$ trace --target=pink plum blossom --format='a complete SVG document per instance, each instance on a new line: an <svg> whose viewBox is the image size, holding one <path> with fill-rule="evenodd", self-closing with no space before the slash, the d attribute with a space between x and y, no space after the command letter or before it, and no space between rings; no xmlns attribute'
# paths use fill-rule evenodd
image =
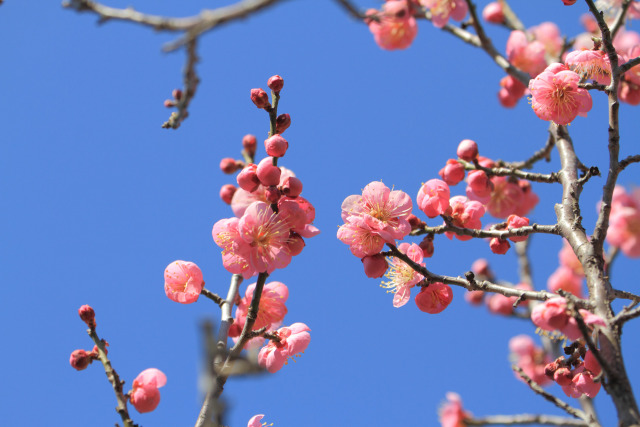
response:
<svg viewBox="0 0 640 427"><path fill-rule="evenodd" d="M573 270L567 267L561 266L548 278L547 287L551 292L556 293L561 289L574 295L579 298L583 298L584 296L582 290L582 277L576 275Z"/></svg>
<svg viewBox="0 0 640 427"><path fill-rule="evenodd" d="M523 193L518 184L505 177L497 176L491 177L492 189L489 199L484 202L485 207L490 214L497 218L506 218L514 213L523 200Z"/></svg>
<svg viewBox="0 0 640 427"><path fill-rule="evenodd" d="M265 195L266 186L260 185L255 191L249 192L241 188L238 189L233 195L231 202L231 208L235 216L239 218L243 216L245 209L252 203L258 201L267 202ZM288 177L295 177L295 174L290 170L284 167L279 167L281 171L279 187L283 185Z"/></svg>
<svg viewBox="0 0 640 427"><path fill-rule="evenodd" d="M528 218L515 215L510 215L507 219L507 225L508 229L525 227L529 225L530 221ZM527 240L528 234L523 236L513 236L508 238L514 242L519 242Z"/></svg>
<svg viewBox="0 0 640 427"><path fill-rule="evenodd" d="M581 76L570 70L563 64L555 63L550 65L539 75L530 81L529 86L532 96L532 106L539 119L552 121L559 125L567 125L578 115L585 116L592 106L592 99L587 90L577 86Z"/></svg>
<svg viewBox="0 0 640 427"><path fill-rule="evenodd" d="M502 8L502 4L498 1L489 2L485 7L482 12L482 18L488 22L496 24L500 24L504 22L504 14Z"/></svg>
<svg viewBox="0 0 640 427"><path fill-rule="evenodd" d="M523 196L521 201L514 212L514 214L521 216L525 216L537 205L539 201L539 197L533 192L530 181L525 180L518 180L518 185L522 192Z"/></svg>
<svg viewBox="0 0 640 427"><path fill-rule="evenodd" d="M290 234L290 226L281 213L276 214L269 205L263 202L253 202L245 211L242 218L222 219L215 224L212 231L214 242L223 249L222 255L224 267L231 273L240 274L247 278L261 272L271 273L277 268L282 268L289 264L292 257L287 246Z"/></svg>
<svg viewBox="0 0 640 427"><path fill-rule="evenodd" d="M573 376L572 380L569 384L562 386L562 388L566 395L570 397L578 398L585 394L592 398L597 395L601 387L601 382L594 382L594 375L589 371L584 368L584 365L581 365L572 372Z"/></svg>
<svg viewBox="0 0 640 427"><path fill-rule="evenodd" d="M462 21L468 12L468 4L463 0L420 0L421 4L426 8L430 10L432 17L432 22L435 27L440 28L444 27L447 23L450 17L456 21Z"/></svg>
<svg viewBox="0 0 640 427"><path fill-rule="evenodd" d="M383 49L387 50L404 49L409 47L417 35L418 27L410 6L406 0L390 0L383 4L381 13L374 9L367 11L367 23L376 43Z"/></svg>
<svg viewBox="0 0 640 427"><path fill-rule="evenodd" d="M201 270L195 263L178 260L171 263L166 267L164 274L165 282L164 287L167 297L176 302L184 304L189 304L197 301L200 294L204 286L203 276Z"/></svg>
<svg viewBox="0 0 640 427"><path fill-rule="evenodd" d="M525 33L521 31L512 31L507 41L506 50L507 58L514 66L530 74L531 77L535 77L544 70L547 64L545 57L546 50L544 44L537 40L529 41Z"/></svg>
<svg viewBox="0 0 640 427"><path fill-rule="evenodd" d="M439 215L445 214L449 208L450 189L446 182L436 179L432 179L423 184L420 189L417 196L417 201L419 209L423 211L429 218L434 218Z"/></svg>
<svg viewBox="0 0 640 427"><path fill-rule="evenodd" d="M133 382L132 386L133 388L130 392L130 401L139 413L145 413L153 411L158 405L160 401L160 393L158 389L166 384L167 380L165 374L160 370L153 368L149 368L140 373Z"/></svg>
<svg viewBox="0 0 640 427"><path fill-rule="evenodd" d="M490 249L493 253L502 255L507 253L511 246L508 240L501 239L497 237L493 237L495 238L491 238L489 243Z"/></svg>
<svg viewBox="0 0 640 427"><path fill-rule="evenodd" d="M485 214L485 209L483 205L476 201L469 201L466 197L460 196L455 196L450 199L451 212L450 216L453 224L458 227L476 229L480 229L482 226L480 219ZM471 239L471 236L462 235L454 234L459 240L464 241ZM453 239L454 233L452 232L447 232L446 235L449 239Z"/></svg>
<svg viewBox="0 0 640 427"><path fill-rule="evenodd" d="M465 175L465 170L463 165L454 159L449 159L444 167L439 172L440 177L450 186L456 185L464 179Z"/></svg>
<svg viewBox="0 0 640 427"><path fill-rule="evenodd" d="M529 32L533 34L536 40L540 42L544 45L548 57L556 60L561 51L564 43L562 36L558 27L554 22L544 22L529 29Z"/></svg>
<svg viewBox="0 0 640 427"><path fill-rule="evenodd" d="M531 318L534 324L544 330L549 331L560 330L569 340L575 340L583 336L574 317L571 316L567 309L566 299L559 297L550 299L541 304L537 305L531 312ZM587 326L596 325L605 326L606 324L603 319L598 316L593 314L586 310L580 308L579 312Z"/></svg>
<svg viewBox="0 0 640 427"><path fill-rule="evenodd" d="M450 287L444 283L434 282L422 288L415 298L415 302L418 308L422 311L431 314L438 314L448 307L448 306L452 301L453 297L453 293Z"/></svg>
<svg viewBox="0 0 640 427"><path fill-rule="evenodd" d="M460 159L470 162L473 162L478 156L478 146L476 142L469 139L465 139L460 142L457 149L456 153Z"/></svg>
<svg viewBox="0 0 640 427"><path fill-rule="evenodd" d="M249 421L247 427L264 427L262 426L265 424L261 423L261 421L264 416L264 414L260 414L252 417Z"/></svg>
<svg viewBox="0 0 640 427"><path fill-rule="evenodd" d="M519 366L524 372L524 373L540 385L544 385L551 380L545 374L545 366L552 361L546 354L543 349L535 345L532 338L526 335L519 335L512 338L509 342L509 348L517 366Z"/></svg>
<svg viewBox="0 0 640 427"><path fill-rule="evenodd" d="M288 310L285 304L289 294L287 286L280 282L271 282L264 285L260 301L258 314L253 326L252 330L257 330L266 327L268 331L280 326ZM253 283L247 287L244 298L241 299L236 310L234 321L229 330L229 336L233 338L239 337L244 327L255 289L257 283Z"/></svg>
<svg viewBox="0 0 640 427"><path fill-rule="evenodd" d="M609 226L606 238L608 243L613 246L620 248L625 255L633 258L640 257L640 190L635 191L629 195L622 187L617 187L614 193L609 221Z"/></svg>
<svg viewBox="0 0 640 427"><path fill-rule="evenodd" d="M393 307L400 307L406 304L410 298L411 288L425 278L403 261L398 258L394 257L390 259L390 269L386 276L390 281L384 283L380 286L389 290L387 292L394 292ZM406 254L411 260L424 267L423 258L423 250L417 245L404 242L397 247L399 251Z"/></svg>
<svg viewBox="0 0 640 427"><path fill-rule="evenodd" d="M527 88L521 81L509 75L507 75L501 79L500 84L501 88L498 94L498 98L502 106L507 108L511 108L515 106L520 98L523 97Z"/></svg>
<svg viewBox="0 0 640 427"><path fill-rule="evenodd" d="M565 62L572 70L581 75L585 75L588 79L592 79L600 84L609 85L611 81L611 66L608 55L603 50L595 50L581 49L570 52L565 58ZM622 58L619 58L619 63L622 63Z"/></svg>
<svg viewBox="0 0 640 427"><path fill-rule="evenodd" d="M306 349L310 342L309 327L303 323L295 323L288 327L283 327L279 329L274 333L279 337L280 341L271 340L267 345L260 350L258 357L258 361L259 365L266 368L270 373L274 373L281 369L287 362L288 358L292 358Z"/></svg>
<svg viewBox="0 0 640 427"><path fill-rule="evenodd" d="M471 418L471 413L463 410L461 399L459 395L452 392L446 394L447 401L441 407L439 411L439 415L441 427L466 427L465 419Z"/></svg>
<svg viewBox="0 0 640 427"><path fill-rule="evenodd" d="M469 199L480 201L482 204L488 201L494 188L493 182L489 178L485 172L481 170L474 170L469 172L467 179L467 184L466 193Z"/></svg>

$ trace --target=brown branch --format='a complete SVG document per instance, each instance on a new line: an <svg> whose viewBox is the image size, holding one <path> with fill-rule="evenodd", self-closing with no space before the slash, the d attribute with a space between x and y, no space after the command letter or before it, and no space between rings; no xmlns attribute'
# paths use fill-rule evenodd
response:
<svg viewBox="0 0 640 427"><path fill-rule="evenodd" d="M517 415L498 415L479 418L472 418L464 420L465 425L472 426L497 425L527 425L532 424L558 426L566 426L587 427L588 425L585 421L571 418L549 415L519 414Z"/></svg>
<svg viewBox="0 0 640 427"><path fill-rule="evenodd" d="M203 288L200 294L210 299L220 306L222 308L223 305L227 303L228 302L218 295L204 288Z"/></svg>
<svg viewBox="0 0 640 427"><path fill-rule="evenodd" d="M614 21L611 27L611 37L614 38L624 23L627 11L631 4L632 0L623 0L620 11Z"/></svg>
<svg viewBox="0 0 640 427"><path fill-rule="evenodd" d="M162 124L162 128L166 128L177 129L185 118L189 116L188 107L196 92L197 87L200 81L195 70L195 64L199 61L196 51L197 38L189 41L186 47L187 54L187 58L183 74L184 89L181 97L177 102L176 106L178 110L177 112L173 112L168 120Z"/></svg>
<svg viewBox="0 0 640 427"><path fill-rule="evenodd" d="M409 234L413 236L427 234L431 233L436 234L443 234L446 232L451 232L460 235L470 236L476 238L496 238L505 239L516 236L523 236L536 233L553 234L559 235L557 224L553 225L543 225L535 224L518 228L514 228L503 230L484 230L459 227L450 223L434 227L426 227L414 230ZM444 217L446 221L450 221L449 218Z"/></svg>
<svg viewBox="0 0 640 427"><path fill-rule="evenodd" d="M634 302L632 305L623 308L621 312L616 315L611 321L612 325L619 327L623 325L626 322L635 318L640 317L640 306L633 309L628 308L638 304L638 302Z"/></svg>
<svg viewBox="0 0 640 427"><path fill-rule="evenodd" d="M509 29L514 30L525 31L525 28L523 24L517 16L510 7L506 0L499 0L502 7L502 11L504 16L505 24Z"/></svg>
<svg viewBox="0 0 640 427"><path fill-rule="evenodd" d="M640 155L633 155L627 157L619 162L619 166L621 171L631 164L640 162Z"/></svg>
<svg viewBox="0 0 640 427"><path fill-rule="evenodd" d="M512 365L512 369L522 378L533 391L552 403L572 416L582 420L588 425L587 415L582 411L571 406L565 402L547 392L529 377L524 372L521 368L515 365Z"/></svg>
<svg viewBox="0 0 640 427"><path fill-rule="evenodd" d="M620 74L624 74L625 72L638 65L640 65L640 56L635 58L631 59L624 64L619 67Z"/></svg>
<svg viewBox="0 0 640 427"><path fill-rule="evenodd" d="M552 150L555 145L555 140L550 134L544 147L536 152L528 159L524 161L520 162L503 163L506 168L513 169L528 169L532 168L535 163L543 159L550 163L550 154ZM500 165L502 162L496 162Z"/></svg>
<svg viewBox="0 0 640 427"><path fill-rule="evenodd" d="M457 161L462 164L466 170L481 170L490 176L511 176L535 182L554 183L560 182L556 173L545 174L526 172L510 167L499 167L489 168L482 166L478 163L472 163L461 160Z"/></svg>
<svg viewBox="0 0 640 427"><path fill-rule="evenodd" d="M360 12L356 6L352 4L349 0L335 0L344 8L348 11L351 16L360 21L362 21L366 18L366 14Z"/></svg>

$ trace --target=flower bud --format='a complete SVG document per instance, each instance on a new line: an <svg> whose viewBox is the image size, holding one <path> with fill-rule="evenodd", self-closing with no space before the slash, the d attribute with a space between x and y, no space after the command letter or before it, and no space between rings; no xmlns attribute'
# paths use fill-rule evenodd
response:
<svg viewBox="0 0 640 427"><path fill-rule="evenodd" d="M270 157L266 157L258 164L256 172L260 183L266 187L269 186L275 186L279 184L281 175L281 169L278 167L273 165L273 159Z"/></svg>
<svg viewBox="0 0 640 427"><path fill-rule="evenodd" d="M409 214L406 219L409 223L411 227L411 230L414 230L423 228L426 224L416 216L412 214Z"/></svg>
<svg viewBox="0 0 640 427"><path fill-rule="evenodd" d="M243 137L242 141L243 147L245 151L248 155L252 157L255 155L257 146L257 140L255 136L250 134L248 134Z"/></svg>
<svg viewBox="0 0 640 427"><path fill-rule="evenodd" d="M388 268L388 263L384 255L380 254L378 254L371 256L367 256L361 259L364 269L366 276L370 278L378 278L383 277Z"/></svg>
<svg viewBox="0 0 640 427"><path fill-rule="evenodd" d="M265 190L265 197L267 201L271 204L276 204L282 195L280 191L276 186L273 185L268 187Z"/></svg>
<svg viewBox="0 0 640 427"><path fill-rule="evenodd" d="M265 140L265 148L268 155L274 157L283 157L288 149L288 142L281 135L277 134L272 136Z"/></svg>
<svg viewBox="0 0 640 427"><path fill-rule="evenodd" d="M94 329L96 328L95 313L92 307L88 305L84 305L79 308L78 312L81 319L86 323L89 328Z"/></svg>
<svg viewBox="0 0 640 427"><path fill-rule="evenodd" d="M284 82L282 77L278 75L274 75L268 79L267 86L273 91L277 93L281 91L283 87Z"/></svg>
<svg viewBox="0 0 640 427"><path fill-rule="evenodd" d="M422 250L423 256L427 258L432 257L434 252L434 243L433 245L434 236L431 234L427 234L419 244L419 246Z"/></svg>
<svg viewBox="0 0 640 427"><path fill-rule="evenodd" d="M301 253L303 249L306 245L303 238L299 234L295 232L291 231L289 239L286 244L289 251L290 255L295 256Z"/></svg>
<svg viewBox="0 0 640 427"><path fill-rule="evenodd" d="M504 22L504 15L501 3L497 1L488 3L483 10L482 15L483 19L488 22L496 24L500 24Z"/></svg>
<svg viewBox="0 0 640 427"><path fill-rule="evenodd" d="M249 164L238 174L237 178L237 182L240 187L246 191L251 192L255 191L258 187L261 184L256 172L258 166L254 164Z"/></svg>
<svg viewBox="0 0 640 427"><path fill-rule="evenodd" d="M478 149L477 145L474 141L469 139L465 139L460 142L457 150L457 154L459 158L466 161L471 162L477 158L478 154Z"/></svg>
<svg viewBox="0 0 640 427"><path fill-rule="evenodd" d="M231 174L235 172L236 170L241 169L244 165L241 163L237 163L235 159L231 158L223 158L220 163L220 168L223 173L227 174Z"/></svg>
<svg viewBox="0 0 640 427"><path fill-rule="evenodd" d="M480 170L475 170L469 172L467 177L468 189L479 198L489 197L494 188L494 186L484 171Z"/></svg>
<svg viewBox="0 0 640 427"><path fill-rule="evenodd" d="M545 367L545 375L553 379L555 371L559 368L559 367L558 363L554 362L548 363Z"/></svg>
<svg viewBox="0 0 640 427"><path fill-rule="evenodd" d="M514 228L519 228L524 227L529 225L530 221L528 218L515 215L510 215L507 220L507 226L509 229ZM519 242L527 240L528 234L523 236L513 236L508 238L514 242Z"/></svg>
<svg viewBox="0 0 640 427"><path fill-rule="evenodd" d="M77 349L72 352L70 358L70 365L75 369L79 371L86 369L93 359L89 353L81 349Z"/></svg>
<svg viewBox="0 0 640 427"><path fill-rule="evenodd" d="M301 194L303 186L301 180L296 177L291 176L286 178L285 178L281 185L281 189L284 195L293 198L297 197Z"/></svg>
<svg viewBox="0 0 640 427"><path fill-rule="evenodd" d="M231 184L226 184L221 187L219 195L223 202L230 205L233 197L237 189L238 188Z"/></svg>
<svg viewBox="0 0 640 427"><path fill-rule="evenodd" d="M172 91L172 95L175 100L181 100L182 98L183 93L182 90L176 88Z"/></svg>
<svg viewBox="0 0 640 427"><path fill-rule="evenodd" d="M166 99L165 98L164 105L167 109L168 108L174 107L176 105L174 100Z"/></svg>
<svg viewBox="0 0 640 427"><path fill-rule="evenodd" d="M473 262L473 263L471 267L472 272L479 276L482 276L487 277L491 275L491 273L488 261L486 259L480 258Z"/></svg>
<svg viewBox="0 0 640 427"><path fill-rule="evenodd" d="M267 93L263 89L259 88L255 88L251 90L250 96L252 101L256 106L257 108L261 109L270 108L271 106Z"/></svg>
<svg viewBox="0 0 640 427"><path fill-rule="evenodd" d="M490 241L490 248L493 253L498 254L506 254L510 247L508 240L504 240L499 238L492 238Z"/></svg>
<svg viewBox="0 0 640 427"><path fill-rule="evenodd" d="M570 384L571 383L573 378L573 374L568 368L564 367L560 367L560 368L556 370L553 377L556 382L557 383L561 386L565 386Z"/></svg>
<svg viewBox="0 0 640 427"><path fill-rule="evenodd" d="M280 114L276 119L276 133L281 134L287 129L288 129L291 124L291 119L289 114Z"/></svg>
<svg viewBox="0 0 640 427"><path fill-rule="evenodd" d="M465 171L464 166L457 161L453 159L449 159L444 167L439 172L440 177L450 186L456 185L464 179L465 175Z"/></svg>
<svg viewBox="0 0 640 427"><path fill-rule="evenodd" d="M477 291L469 291L464 294L464 297L467 302L472 305L478 305L482 304L484 297L484 293L485 292L476 290Z"/></svg>

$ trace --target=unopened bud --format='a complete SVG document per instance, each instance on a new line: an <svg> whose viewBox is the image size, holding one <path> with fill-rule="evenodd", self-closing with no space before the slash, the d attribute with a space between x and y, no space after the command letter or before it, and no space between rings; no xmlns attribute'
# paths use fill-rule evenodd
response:
<svg viewBox="0 0 640 427"><path fill-rule="evenodd" d="M300 254L306 244L301 236L298 233L291 231L289 239L286 244L289 251L290 255L295 256Z"/></svg>
<svg viewBox="0 0 640 427"><path fill-rule="evenodd" d="M221 187L219 195L223 202L230 205L233 197L233 196L238 188L231 184L226 184Z"/></svg>
<svg viewBox="0 0 640 427"><path fill-rule="evenodd" d="M284 195L293 198L297 197L301 194L303 187L301 180L296 177L291 176L286 178L285 178L281 186L282 191Z"/></svg>
<svg viewBox="0 0 640 427"><path fill-rule="evenodd" d="M237 182L240 187L246 191L250 192L254 192L258 187L260 185L260 181L257 176L256 169L257 171L257 165L253 164L249 164L238 174L237 178Z"/></svg>
<svg viewBox="0 0 640 427"><path fill-rule="evenodd" d="M463 165L457 161L453 159L449 159L444 167L438 172L443 181L452 186L456 185L464 179L465 175L465 170Z"/></svg>
<svg viewBox="0 0 640 427"><path fill-rule="evenodd" d="M409 214L406 219L409 223L411 227L411 230L422 229L426 224L416 216L412 214Z"/></svg>
<svg viewBox="0 0 640 427"><path fill-rule="evenodd" d="M72 351L70 358L70 365L75 369L79 371L87 368L87 367L93 360L90 354L84 350L80 349Z"/></svg>
<svg viewBox="0 0 640 427"><path fill-rule="evenodd" d="M263 186L275 186L279 184L281 175L281 169L278 167L273 165L273 160L271 157L267 157L259 162L256 170L257 176Z"/></svg>
<svg viewBox="0 0 640 427"><path fill-rule="evenodd" d="M557 383L561 386L569 385L572 381L573 377L573 373L567 368L566 367L562 367L558 369L555 372L553 377L556 382Z"/></svg>
<svg viewBox="0 0 640 427"><path fill-rule="evenodd" d="M278 75L274 75L268 79L267 86L273 91L277 93L281 91L283 87L284 83L284 82L282 77Z"/></svg>
<svg viewBox="0 0 640 427"><path fill-rule="evenodd" d="M168 108L174 107L176 105L174 100L166 99L165 98L164 105L167 109Z"/></svg>
<svg viewBox="0 0 640 427"><path fill-rule="evenodd" d="M554 378L554 374L559 367L557 363L555 362L550 362L552 363L548 363L545 367L545 375L550 378Z"/></svg>
<svg viewBox="0 0 640 427"><path fill-rule="evenodd" d="M265 197L267 201L271 204L277 204L277 203L281 196L282 195L279 189L274 185L270 186L265 189Z"/></svg>
<svg viewBox="0 0 640 427"><path fill-rule="evenodd" d="M269 100L267 93L263 89L251 89L250 96L252 101L256 106L258 108L262 109L267 108L271 106Z"/></svg>
<svg viewBox="0 0 640 427"><path fill-rule="evenodd" d="M79 308L78 313L81 319L86 323L89 328L94 329L96 328L95 313L92 307L88 305L84 305Z"/></svg>
<svg viewBox="0 0 640 427"><path fill-rule="evenodd" d="M272 136L265 140L265 148L268 155L274 157L283 157L288 149L288 142L281 135L277 134Z"/></svg>
<svg viewBox="0 0 640 427"><path fill-rule="evenodd" d="M493 253L498 254L506 254L510 247L509 241L498 238L492 238L490 241L490 248Z"/></svg>
<svg viewBox="0 0 640 427"><path fill-rule="evenodd" d="M182 98L183 93L182 90L178 89L174 89L172 92L172 95L175 100L181 100Z"/></svg>
<svg viewBox="0 0 640 427"><path fill-rule="evenodd" d="M257 140L255 136L250 134L248 134L243 137L242 141L243 147L245 151L249 156L253 157L255 154L257 146Z"/></svg>
<svg viewBox="0 0 640 427"><path fill-rule="evenodd" d="M223 158L220 163L220 168L223 173L227 174L231 174L235 172L237 170L242 168L243 166L242 164L238 164L235 159L231 158Z"/></svg>
<svg viewBox="0 0 640 427"><path fill-rule="evenodd" d="M431 234L427 234L419 244L419 246L422 250L423 256L428 258L433 256L434 250L434 246L433 242L435 237Z"/></svg>
<svg viewBox="0 0 640 427"><path fill-rule="evenodd" d="M379 278L383 276L388 268L388 263L385 256L381 254L375 254L377 255L363 257L361 261L362 261L365 273L367 277L372 278Z"/></svg>
<svg viewBox="0 0 640 427"><path fill-rule="evenodd" d="M461 141L457 149L457 154L460 159L470 162L477 158L478 154L478 149L477 145L475 141L468 139L464 139L466 140Z"/></svg>
<svg viewBox="0 0 640 427"><path fill-rule="evenodd" d="M488 22L496 24L500 24L504 22L504 15L501 3L497 1L495 1L486 5L482 13L483 19Z"/></svg>
<svg viewBox="0 0 640 427"><path fill-rule="evenodd" d="M281 134L287 129L289 128L291 124L291 120L290 115L285 113L286 114L280 114L276 119L276 133Z"/></svg>

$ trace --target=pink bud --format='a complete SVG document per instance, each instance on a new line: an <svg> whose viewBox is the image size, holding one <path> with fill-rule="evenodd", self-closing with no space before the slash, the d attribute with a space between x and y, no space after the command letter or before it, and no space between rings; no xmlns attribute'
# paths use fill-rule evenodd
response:
<svg viewBox="0 0 640 427"><path fill-rule="evenodd" d="M590 371L593 375L599 375L601 371L601 367L599 363L591 350L588 350L584 358L584 367Z"/></svg>
<svg viewBox="0 0 640 427"><path fill-rule="evenodd" d="M291 119L289 114L280 114L276 119L276 133L281 134L287 129L290 127L291 123Z"/></svg>
<svg viewBox="0 0 640 427"><path fill-rule="evenodd" d="M256 170L257 170L257 165L253 164L249 164L238 174L237 178L237 182L240 187L246 191L251 192L255 191L259 187L260 181L258 178Z"/></svg>
<svg viewBox="0 0 640 427"><path fill-rule="evenodd" d="M237 164L235 159L231 158L223 158L220 163L220 168L223 173L227 174L231 174L235 172L237 170L243 167L243 165L239 164Z"/></svg>
<svg viewBox="0 0 640 427"><path fill-rule="evenodd" d="M469 291L464 294L465 301L466 300L469 304L474 305L478 305L482 304L484 296L484 292L482 291Z"/></svg>
<svg viewBox="0 0 640 427"><path fill-rule="evenodd" d="M172 92L172 95L175 100L181 100L182 98L183 93L182 90L178 89L174 89Z"/></svg>
<svg viewBox="0 0 640 427"><path fill-rule="evenodd" d="M165 98L164 105L167 109L168 108L174 107L176 105L174 100L166 99Z"/></svg>
<svg viewBox="0 0 640 427"><path fill-rule="evenodd" d="M92 307L88 305L84 305L79 308L78 312L81 319L86 323L89 328L94 329L96 328L95 313Z"/></svg>
<svg viewBox="0 0 640 427"><path fill-rule="evenodd" d="M256 170L257 176L261 184L265 186L274 186L279 184L281 175L281 171L279 167L273 165L273 160L271 157L267 157L259 162Z"/></svg>
<svg viewBox="0 0 640 427"><path fill-rule="evenodd" d="M72 352L70 358L70 365L75 369L79 371L86 369L93 359L89 353L81 349L77 349Z"/></svg>
<svg viewBox="0 0 640 427"><path fill-rule="evenodd" d="M507 297L501 294L493 294L486 300L487 306L490 312L494 314L499 314L507 316L512 314L514 310L513 305L515 301L515 297Z"/></svg>
<svg viewBox="0 0 640 427"><path fill-rule="evenodd" d="M561 367L555 371L553 377L555 382L557 383L561 386L565 386L571 383L573 378L573 374L568 368L564 367Z"/></svg>
<svg viewBox="0 0 640 427"><path fill-rule="evenodd" d="M577 0L562 0L562 1L565 6L569 6L575 4Z"/></svg>
<svg viewBox="0 0 640 427"><path fill-rule="evenodd" d="M488 261L482 258L475 261L474 261L471 267L472 272L473 272L477 275L484 276L486 277L491 275L491 273Z"/></svg>
<svg viewBox="0 0 640 427"><path fill-rule="evenodd" d="M411 230L414 230L423 228L426 224L416 216L412 214L409 214L406 218L406 219L409 223L411 227Z"/></svg>
<svg viewBox="0 0 640 427"><path fill-rule="evenodd" d="M421 311L433 314L441 313L451 302L453 298L453 293L450 287L440 282L435 282L426 287L422 287L421 291L416 295L415 300L416 304Z"/></svg>
<svg viewBox="0 0 640 427"><path fill-rule="evenodd" d="M276 186L273 185L268 187L265 190L265 197L267 201L271 204L276 204L281 197L282 195L280 191Z"/></svg>
<svg viewBox="0 0 640 427"><path fill-rule="evenodd" d="M267 93L262 89L255 88L251 90L250 96L252 101L256 106L258 108L262 109L271 107L268 97Z"/></svg>
<svg viewBox="0 0 640 427"><path fill-rule="evenodd" d="M249 156L253 157L255 154L257 146L257 140L255 136L250 134L248 134L243 137L242 141L243 147L245 151Z"/></svg>
<svg viewBox="0 0 640 427"><path fill-rule="evenodd" d="M554 376L555 371L559 369L558 363L554 361L555 362L548 363L545 367L545 375L551 378L555 377Z"/></svg>
<svg viewBox="0 0 640 427"><path fill-rule="evenodd" d="M223 202L230 205L233 197L237 189L238 188L231 184L226 184L221 187L220 192L220 198L221 198Z"/></svg>
<svg viewBox="0 0 640 427"><path fill-rule="evenodd" d="M363 264L365 273L367 277L372 278L378 278L383 277L388 268L388 263L384 255L380 254L377 254L372 256L367 256L361 259Z"/></svg>
<svg viewBox="0 0 640 427"><path fill-rule="evenodd" d="M440 176L448 185L453 186L457 184L463 180L465 176L465 171L464 166L457 161L453 159L449 159L446 164L444 168L439 171Z"/></svg>
<svg viewBox="0 0 640 427"><path fill-rule="evenodd" d="M434 245L433 243L434 237L432 234L428 234L428 235L424 237L422 241L419 243L419 247L422 249L423 256L427 258L432 257L434 253Z"/></svg>
<svg viewBox="0 0 640 427"><path fill-rule="evenodd" d="M498 254L506 254L510 247L509 241L501 239L497 238L492 238L490 241L490 248L493 253Z"/></svg>
<svg viewBox="0 0 640 427"><path fill-rule="evenodd" d="M467 177L468 189L476 196L480 198L484 198L490 196L493 190L494 186L484 171L479 170L475 170L469 172Z"/></svg>
<svg viewBox="0 0 640 427"><path fill-rule="evenodd" d="M507 225L508 229L525 227L529 225L530 221L528 218L515 215L510 215L507 220ZM513 236L508 238L514 242L519 242L527 240L528 234L523 236Z"/></svg>
<svg viewBox="0 0 640 427"><path fill-rule="evenodd" d="M457 149L457 154L459 158L466 161L471 162L477 158L478 154L478 150L477 143L470 139L466 139L461 141Z"/></svg>
<svg viewBox="0 0 640 427"><path fill-rule="evenodd" d="M483 10L482 15L484 20L491 23L500 24L504 22L504 16L501 3L496 1L487 4Z"/></svg>
<svg viewBox="0 0 640 427"><path fill-rule="evenodd" d="M268 79L267 86L273 91L277 93L281 91L283 87L284 82L282 77L278 75L274 75Z"/></svg>
<svg viewBox="0 0 640 427"><path fill-rule="evenodd" d="M303 186L301 180L293 176L289 176L282 181L281 187L283 194L289 197L293 198L297 197L301 194Z"/></svg>
<svg viewBox="0 0 640 427"><path fill-rule="evenodd" d="M291 256L295 256L301 253L303 249L306 245L303 238L297 233L292 231L290 234L289 240L286 243L288 249Z"/></svg>
<svg viewBox="0 0 640 427"><path fill-rule="evenodd" d="M288 142L281 135L277 134L272 136L265 140L265 147L266 151L269 156L278 157L283 157L288 149Z"/></svg>
<svg viewBox="0 0 640 427"><path fill-rule="evenodd" d="M418 207L430 218L434 218L439 215L444 214L450 207L449 203L450 191L448 184L443 181L436 179L432 179L423 184L420 189L417 196Z"/></svg>
<svg viewBox="0 0 640 427"><path fill-rule="evenodd" d="M501 105L506 108L514 108L517 104L519 100L519 98L514 96L504 88L501 88L498 93L498 99Z"/></svg>

